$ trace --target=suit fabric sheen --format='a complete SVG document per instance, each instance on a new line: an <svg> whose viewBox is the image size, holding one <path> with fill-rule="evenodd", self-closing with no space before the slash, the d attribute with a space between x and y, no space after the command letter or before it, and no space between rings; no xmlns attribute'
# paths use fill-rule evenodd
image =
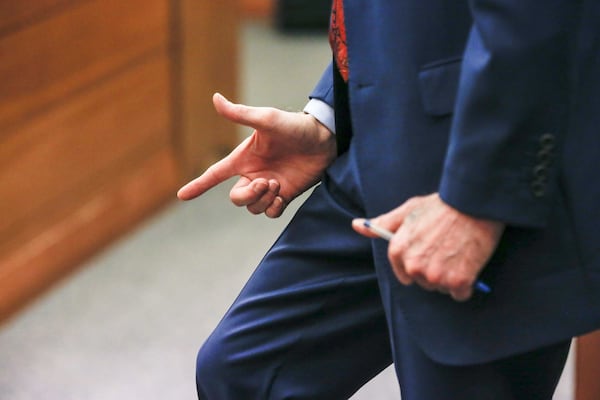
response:
<svg viewBox="0 0 600 400"><path fill-rule="evenodd" d="M331 63L310 96L334 107L339 156L267 254L200 352L197 367L198 394L202 399L345 399L394 360L404 399L550 399L563 364L571 337L600 328L600 186L598 182L600 107L600 2L593 0L469 0L343 0L349 71L347 83ZM387 242L358 235L350 228L352 218L376 216L394 209L412 197L437 192L450 205L467 214L505 222L507 227L493 256L479 277L493 288L490 294L477 293L467 302L456 302L448 296L398 283L387 259Z"/></svg>
<svg viewBox="0 0 600 400"><path fill-rule="evenodd" d="M468 214L506 222L508 226L496 253L480 277L493 287L493 293L461 304L415 287L402 288L389 271L385 243L375 242L375 261L389 276L381 287L383 295L402 310L416 339L431 359L457 365L488 361L551 343L597 328L600 322L600 234L599 230L600 186L592 183L600 153L597 142L599 78L593 71L599 60L591 52L598 50L598 31L590 14L600 18L599 6L593 2L551 1L542 3L514 0L455 2L436 0L394 1L345 0L344 5L349 61L348 99L352 126L349 167L358 182L366 216L378 215L400 205L408 198L437 191L447 203ZM332 72L328 69L311 96L334 105Z"/></svg>

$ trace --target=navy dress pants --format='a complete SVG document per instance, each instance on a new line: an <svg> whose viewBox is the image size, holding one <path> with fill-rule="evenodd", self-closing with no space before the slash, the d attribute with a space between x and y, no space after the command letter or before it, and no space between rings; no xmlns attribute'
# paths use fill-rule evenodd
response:
<svg viewBox="0 0 600 400"><path fill-rule="evenodd" d="M203 400L320 399L347 399L364 384L394 361L403 400L427 400L550 399L562 371L569 347L568 342L487 364L461 367L441 365L432 361L415 345L402 318L401 310L394 310L379 294L379 279L388 279L389 274L378 273L373 263L371 240L356 234L351 228L352 217L363 216L362 208L326 176L324 182L314 190L262 261L222 320L200 350L197 361L197 385L199 398ZM393 323L386 316L394 314Z"/></svg>

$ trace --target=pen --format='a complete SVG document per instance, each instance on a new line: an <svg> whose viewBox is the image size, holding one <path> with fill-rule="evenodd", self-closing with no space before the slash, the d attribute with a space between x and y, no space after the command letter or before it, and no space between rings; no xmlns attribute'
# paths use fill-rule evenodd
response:
<svg viewBox="0 0 600 400"><path fill-rule="evenodd" d="M394 234L390 231L373 224L370 220L366 219L368 220L364 220L363 225L369 229L370 231L374 233L379 237L389 242ZM475 282L474 287L477 290L483 293L491 293L491 288L487 284L479 280Z"/></svg>

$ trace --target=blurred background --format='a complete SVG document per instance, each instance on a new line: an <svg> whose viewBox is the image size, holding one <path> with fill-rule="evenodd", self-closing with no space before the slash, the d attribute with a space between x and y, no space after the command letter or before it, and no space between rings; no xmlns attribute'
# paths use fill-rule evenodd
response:
<svg viewBox="0 0 600 400"><path fill-rule="evenodd" d="M249 131L220 120L212 110L211 95L217 90L235 101L299 111L330 58L326 32L330 0L39 0L28 2L0 0L0 265L0 400L42 399L195 399L194 374L195 353L302 200L298 199L278 221L252 216L228 203L229 183L219 186L198 200L181 204L174 199L177 188L232 149ZM593 335L580 339L572 353L555 400L600 399L595 360L600 359L600 340ZM355 395L353 399L398 399L400 393L391 367Z"/></svg>

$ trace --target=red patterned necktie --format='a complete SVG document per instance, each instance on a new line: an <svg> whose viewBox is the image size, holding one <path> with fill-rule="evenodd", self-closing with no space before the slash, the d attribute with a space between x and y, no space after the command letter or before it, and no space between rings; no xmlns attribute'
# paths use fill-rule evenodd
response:
<svg viewBox="0 0 600 400"><path fill-rule="evenodd" d="M343 4L343 0L334 0L333 3L330 23L329 40L338 69L344 81L348 82L349 72L345 22Z"/></svg>

